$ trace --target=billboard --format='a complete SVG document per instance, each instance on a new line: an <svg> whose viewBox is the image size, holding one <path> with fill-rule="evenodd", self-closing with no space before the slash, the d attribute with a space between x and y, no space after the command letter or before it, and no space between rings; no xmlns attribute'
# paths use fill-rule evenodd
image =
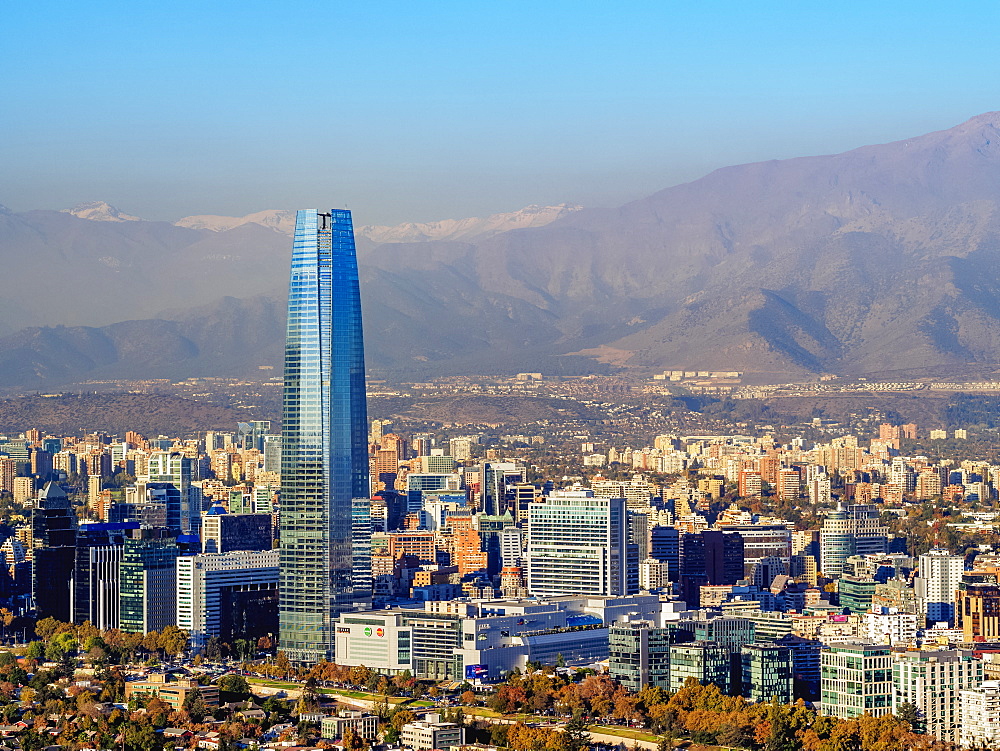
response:
<svg viewBox="0 0 1000 751"><path fill-rule="evenodd" d="M480 680L488 678L489 671L487 665L479 664L465 665L465 677L467 680L480 679Z"/></svg>

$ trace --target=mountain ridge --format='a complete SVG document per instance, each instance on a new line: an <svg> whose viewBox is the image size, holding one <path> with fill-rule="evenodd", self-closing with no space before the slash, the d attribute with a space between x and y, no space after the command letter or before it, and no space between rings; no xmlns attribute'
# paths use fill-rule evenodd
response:
<svg viewBox="0 0 1000 751"><path fill-rule="evenodd" d="M381 372L407 374L516 372L522 370L574 373L627 369L741 370L756 378L799 379L822 373L858 374L1000 362L1000 112L977 116L951 129L836 154L730 166L613 209L543 207L541 226L478 225L471 236L461 222L436 224L437 235L405 227L392 234L357 234L369 366ZM87 356L102 373L101 351L124 352L124 331L154 330L177 360L173 365L237 371L280 350L289 247L279 211L213 231L202 221L185 226L143 221L88 221L59 212L0 213L0 247L11 250L7 280L0 279L0 305L10 338L21 328L62 324L103 329L84 338L96 349ZM0 373L15 351L21 363L10 378L42 378L22 363L49 363L40 371L70 375L72 358L56 368L57 341L38 336L0 342ZM166 372L168 365L131 344L128 371ZM47 289L54 273L68 278L66 299L28 296L26 289ZM207 337L230 337L251 354L221 348L213 362ZM128 318L132 328L102 331ZM208 316L214 327L199 328L193 321ZM259 327L256 335L246 338L243 325ZM172 320L176 327L167 331L155 320Z"/></svg>

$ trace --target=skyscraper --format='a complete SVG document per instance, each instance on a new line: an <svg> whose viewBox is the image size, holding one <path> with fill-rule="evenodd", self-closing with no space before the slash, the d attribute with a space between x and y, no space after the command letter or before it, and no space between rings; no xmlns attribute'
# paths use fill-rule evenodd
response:
<svg viewBox="0 0 1000 751"><path fill-rule="evenodd" d="M335 622L342 611L370 606L370 559L366 545L370 536L369 489L364 360L359 284L351 213L343 209L330 211L298 210L291 266L285 360L281 464L282 486L280 516L280 647L297 663L334 658Z"/></svg>

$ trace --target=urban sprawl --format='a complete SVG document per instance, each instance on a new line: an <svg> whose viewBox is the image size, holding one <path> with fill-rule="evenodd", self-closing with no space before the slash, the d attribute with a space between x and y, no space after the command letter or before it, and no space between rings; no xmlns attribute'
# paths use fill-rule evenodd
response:
<svg viewBox="0 0 1000 751"><path fill-rule="evenodd" d="M993 747L1000 745L1000 467L978 457L912 455L908 448L925 440L965 441L968 432L883 422L868 435L819 425L809 438L736 427L732 434L649 434L646 446L611 445L602 435L577 434L574 450L554 456L543 435L496 436L437 425L406 432L385 419L367 420L353 241L349 211L298 214L292 269L281 431L264 419L194 436L48 435L37 429L0 439L0 488L4 519L0 670L0 749L327 748L498 749L577 751L598 745L660 749L718 746L768 751ZM543 374L522 374L518 382L541 383ZM705 373L704 378L735 379L740 373ZM679 381L688 374L677 370L656 379Z"/></svg>

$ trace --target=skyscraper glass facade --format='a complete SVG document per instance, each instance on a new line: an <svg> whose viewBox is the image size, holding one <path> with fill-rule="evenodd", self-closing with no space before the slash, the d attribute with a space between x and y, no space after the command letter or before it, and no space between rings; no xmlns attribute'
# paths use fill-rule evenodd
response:
<svg viewBox="0 0 1000 751"><path fill-rule="evenodd" d="M359 285L351 212L344 210L299 210L297 214L291 266L285 360L281 461L282 489L280 511L280 648L296 663L333 659L335 621L341 612L370 606L370 558L366 545L371 534L365 509L369 496L367 433L363 340Z"/></svg>

